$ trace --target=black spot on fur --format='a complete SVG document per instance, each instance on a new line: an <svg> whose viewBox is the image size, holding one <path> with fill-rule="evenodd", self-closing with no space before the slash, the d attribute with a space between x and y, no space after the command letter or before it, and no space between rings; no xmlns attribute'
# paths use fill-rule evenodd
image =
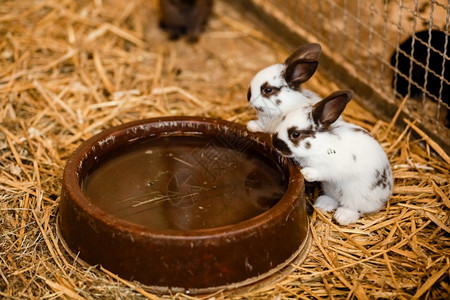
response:
<svg viewBox="0 0 450 300"><path fill-rule="evenodd" d="M277 99L276 102L277 105L279 105L283 102L279 99Z"/></svg>
<svg viewBox="0 0 450 300"><path fill-rule="evenodd" d="M352 128L352 131L355 132L362 133L372 137L372 136L369 132L362 128L358 127L356 127Z"/></svg>
<svg viewBox="0 0 450 300"><path fill-rule="evenodd" d="M352 154L352 158L354 162L355 161L356 163L357 158L355 154Z"/></svg>
<svg viewBox="0 0 450 300"><path fill-rule="evenodd" d="M390 167L391 166L387 165L381 170L376 170L375 173L375 180L372 184L371 188L372 190L377 188L378 187L383 188L381 189L392 188L391 183L389 179Z"/></svg>
<svg viewBox="0 0 450 300"><path fill-rule="evenodd" d="M315 121L314 122L312 113L308 113L307 118L308 122L310 123L314 123ZM312 128L312 124L310 127Z"/></svg>
<svg viewBox="0 0 450 300"><path fill-rule="evenodd" d="M249 87L248 90L247 94L247 98L248 102L250 102L251 96L251 87Z"/></svg>
<svg viewBox="0 0 450 300"><path fill-rule="evenodd" d="M317 128L318 133L319 132L325 132L330 135L332 135L338 138L339 139L341 138L340 135L335 132L337 128L341 127L339 126L321 126Z"/></svg>
<svg viewBox="0 0 450 300"><path fill-rule="evenodd" d="M291 155L292 153L287 144L282 140L278 138L278 134L276 132L272 137L272 143L275 148L281 153L284 155Z"/></svg>

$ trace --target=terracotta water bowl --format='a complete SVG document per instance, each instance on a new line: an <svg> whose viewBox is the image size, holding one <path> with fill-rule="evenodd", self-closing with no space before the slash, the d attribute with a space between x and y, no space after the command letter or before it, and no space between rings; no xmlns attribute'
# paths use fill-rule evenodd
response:
<svg viewBox="0 0 450 300"><path fill-rule="evenodd" d="M181 292L196 294L250 288L276 280L304 258L310 244L308 223L305 206L303 178L298 170L277 154L266 136L250 133L241 125L221 120L196 117L168 117L135 121L106 130L85 141L72 155L65 166L58 222L58 229L67 250L88 264L100 265L125 279L139 281L160 293Z"/></svg>

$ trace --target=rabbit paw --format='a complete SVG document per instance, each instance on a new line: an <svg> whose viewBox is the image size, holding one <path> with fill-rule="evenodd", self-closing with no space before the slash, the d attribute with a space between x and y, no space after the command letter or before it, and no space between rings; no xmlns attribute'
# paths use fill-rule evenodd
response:
<svg viewBox="0 0 450 300"><path fill-rule="evenodd" d="M252 120L247 123L247 129L252 132L259 132L264 131L259 121L257 120Z"/></svg>
<svg viewBox="0 0 450 300"><path fill-rule="evenodd" d="M320 181L321 179L319 172L316 169L308 167L306 167L301 169L301 172L306 181L311 182Z"/></svg>
<svg viewBox="0 0 450 300"><path fill-rule="evenodd" d="M338 202L334 199L326 195L322 195L318 197L314 205L314 206L322 211L327 212L329 212L335 210L338 206Z"/></svg>
<svg viewBox="0 0 450 300"><path fill-rule="evenodd" d="M341 225L348 225L352 223L354 223L358 220L360 215L358 211L348 208L342 207L338 207L334 215L334 219Z"/></svg>

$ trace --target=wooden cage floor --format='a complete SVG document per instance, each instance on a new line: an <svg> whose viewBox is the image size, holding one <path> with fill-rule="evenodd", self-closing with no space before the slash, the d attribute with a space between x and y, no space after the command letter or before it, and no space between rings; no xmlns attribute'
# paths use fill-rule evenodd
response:
<svg viewBox="0 0 450 300"><path fill-rule="evenodd" d="M271 64L283 61L289 53L227 2L216 1L213 18L197 44L190 44L183 40L172 42L158 29L156 1L140 0L72 0L0 1L0 178L0 297L10 298L51 299L55 298L74 299L158 298L138 282L126 281L102 268L88 267L65 257L54 228L64 163L80 143L99 131L125 122L148 117L175 115L192 115L217 117L241 123L251 120L256 115L246 102L247 85L257 71ZM251 292L238 294L233 298L366 299L373 298L424 299L444 299L450 297L449 275L450 267L450 228L449 224L450 160L447 154L409 120L407 128L401 131L395 127L395 118L389 123L381 121L358 105L358 96L345 110L345 118L368 129L380 142L389 156L395 179L394 192L386 208L377 213L364 216L354 225L338 226L330 217L310 208L313 244L307 259L280 282ZM340 88L318 73L305 86L323 95ZM176 294L165 298L188 299L190 295ZM310 203L317 194L317 189L307 197ZM423 138L413 139L413 133L419 133ZM221 292L209 297L222 298Z"/></svg>

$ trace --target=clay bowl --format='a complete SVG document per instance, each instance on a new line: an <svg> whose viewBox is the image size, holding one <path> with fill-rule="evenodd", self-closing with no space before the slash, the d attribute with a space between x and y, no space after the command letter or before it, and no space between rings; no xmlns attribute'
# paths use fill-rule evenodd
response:
<svg viewBox="0 0 450 300"><path fill-rule="evenodd" d="M64 172L58 223L59 233L68 252L91 265L100 265L126 279L139 281L162 293L179 291L194 294L253 287L276 279L304 257L310 245L308 225L305 206L303 178L298 170L277 154L266 135L250 133L241 125L221 120L196 117L170 117L142 120L121 125L99 133L82 144L68 160Z"/></svg>

